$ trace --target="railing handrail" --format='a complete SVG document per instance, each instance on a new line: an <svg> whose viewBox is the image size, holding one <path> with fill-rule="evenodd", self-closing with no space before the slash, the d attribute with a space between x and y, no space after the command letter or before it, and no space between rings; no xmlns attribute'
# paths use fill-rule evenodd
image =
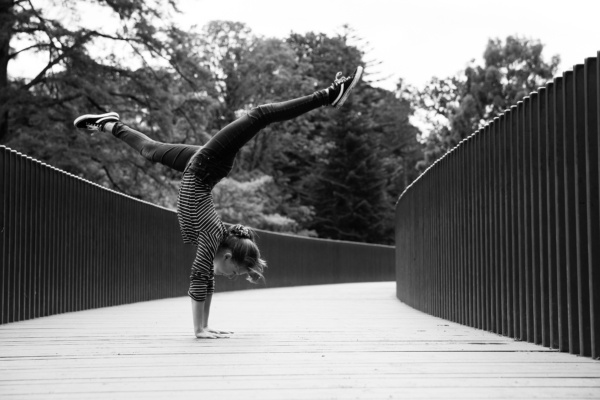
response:
<svg viewBox="0 0 600 400"><path fill-rule="evenodd" d="M125 194L91 181L58 168L39 160L18 151L10 148L4 145L0 145L0 151L11 152L26 159L30 162L38 164L43 167L55 171L68 177L77 180L106 191L118 196L155 207L170 211L176 212L176 210L156 204Z"/></svg>
<svg viewBox="0 0 600 400"><path fill-rule="evenodd" d="M396 261L398 298L426 312L471 326L585 356L600 357L600 165L599 157L600 105L600 51L598 57L590 58L527 96L461 142L433 164L405 189L396 203Z"/></svg>
<svg viewBox="0 0 600 400"><path fill-rule="evenodd" d="M109 189L34 159L5 146L0 146L0 324L66 312L162 298L186 295L191 264L195 254L195 248L183 244L175 211ZM394 247L310 238L259 231L259 245L270 266L266 274L268 287L351 282L394 280ZM232 281L217 277L217 291L265 287L253 286L242 280Z"/></svg>

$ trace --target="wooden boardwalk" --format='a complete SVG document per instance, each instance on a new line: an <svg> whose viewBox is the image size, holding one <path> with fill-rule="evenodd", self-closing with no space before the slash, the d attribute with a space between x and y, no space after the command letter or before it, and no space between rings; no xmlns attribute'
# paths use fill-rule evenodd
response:
<svg viewBox="0 0 600 400"><path fill-rule="evenodd" d="M446 398L465 399L600 398L600 362L554 351L463 326L426 315L403 304L395 298L395 282L384 282L257 290L216 293L210 318L212 327L236 331L230 339L196 340L191 333L190 301L186 297L66 314L0 326L0 399L237 399L431 399Z"/></svg>

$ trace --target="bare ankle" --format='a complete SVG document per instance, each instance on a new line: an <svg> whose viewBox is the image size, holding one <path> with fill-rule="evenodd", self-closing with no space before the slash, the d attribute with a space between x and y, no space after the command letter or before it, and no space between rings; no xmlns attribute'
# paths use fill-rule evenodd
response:
<svg viewBox="0 0 600 400"><path fill-rule="evenodd" d="M102 129L103 131L108 133L112 133L113 129L116 124L116 122L107 122L103 125Z"/></svg>

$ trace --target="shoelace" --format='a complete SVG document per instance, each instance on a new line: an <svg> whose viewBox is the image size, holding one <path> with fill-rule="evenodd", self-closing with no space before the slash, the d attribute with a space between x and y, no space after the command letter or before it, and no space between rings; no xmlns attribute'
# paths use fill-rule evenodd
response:
<svg viewBox="0 0 600 400"><path fill-rule="evenodd" d="M86 126L87 129L91 131L97 131L101 130L101 125L99 124L87 123Z"/></svg>
<svg viewBox="0 0 600 400"><path fill-rule="evenodd" d="M339 84L340 84L349 79L347 77L342 77L342 72L340 71L341 72L337 72L335 76L334 83Z"/></svg>

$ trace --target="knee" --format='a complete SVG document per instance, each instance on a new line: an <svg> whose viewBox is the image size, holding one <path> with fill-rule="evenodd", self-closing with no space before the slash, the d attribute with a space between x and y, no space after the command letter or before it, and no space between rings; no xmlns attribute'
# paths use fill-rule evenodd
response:
<svg viewBox="0 0 600 400"><path fill-rule="evenodd" d="M157 150L158 146L158 142L157 142L153 140L148 140L143 143L141 148L139 152L145 158L150 161L154 162L158 161L155 158L155 154Z"/></svg>
<svg viewBox="0 0 600 400"><path fill-rule="evenodd" d="M267 124L271 122L270 117L272 113L272 109L271 104L264 104L266 105L261 105L251 109L247 114L251 118L256 121L260 123Z"/></svg>

